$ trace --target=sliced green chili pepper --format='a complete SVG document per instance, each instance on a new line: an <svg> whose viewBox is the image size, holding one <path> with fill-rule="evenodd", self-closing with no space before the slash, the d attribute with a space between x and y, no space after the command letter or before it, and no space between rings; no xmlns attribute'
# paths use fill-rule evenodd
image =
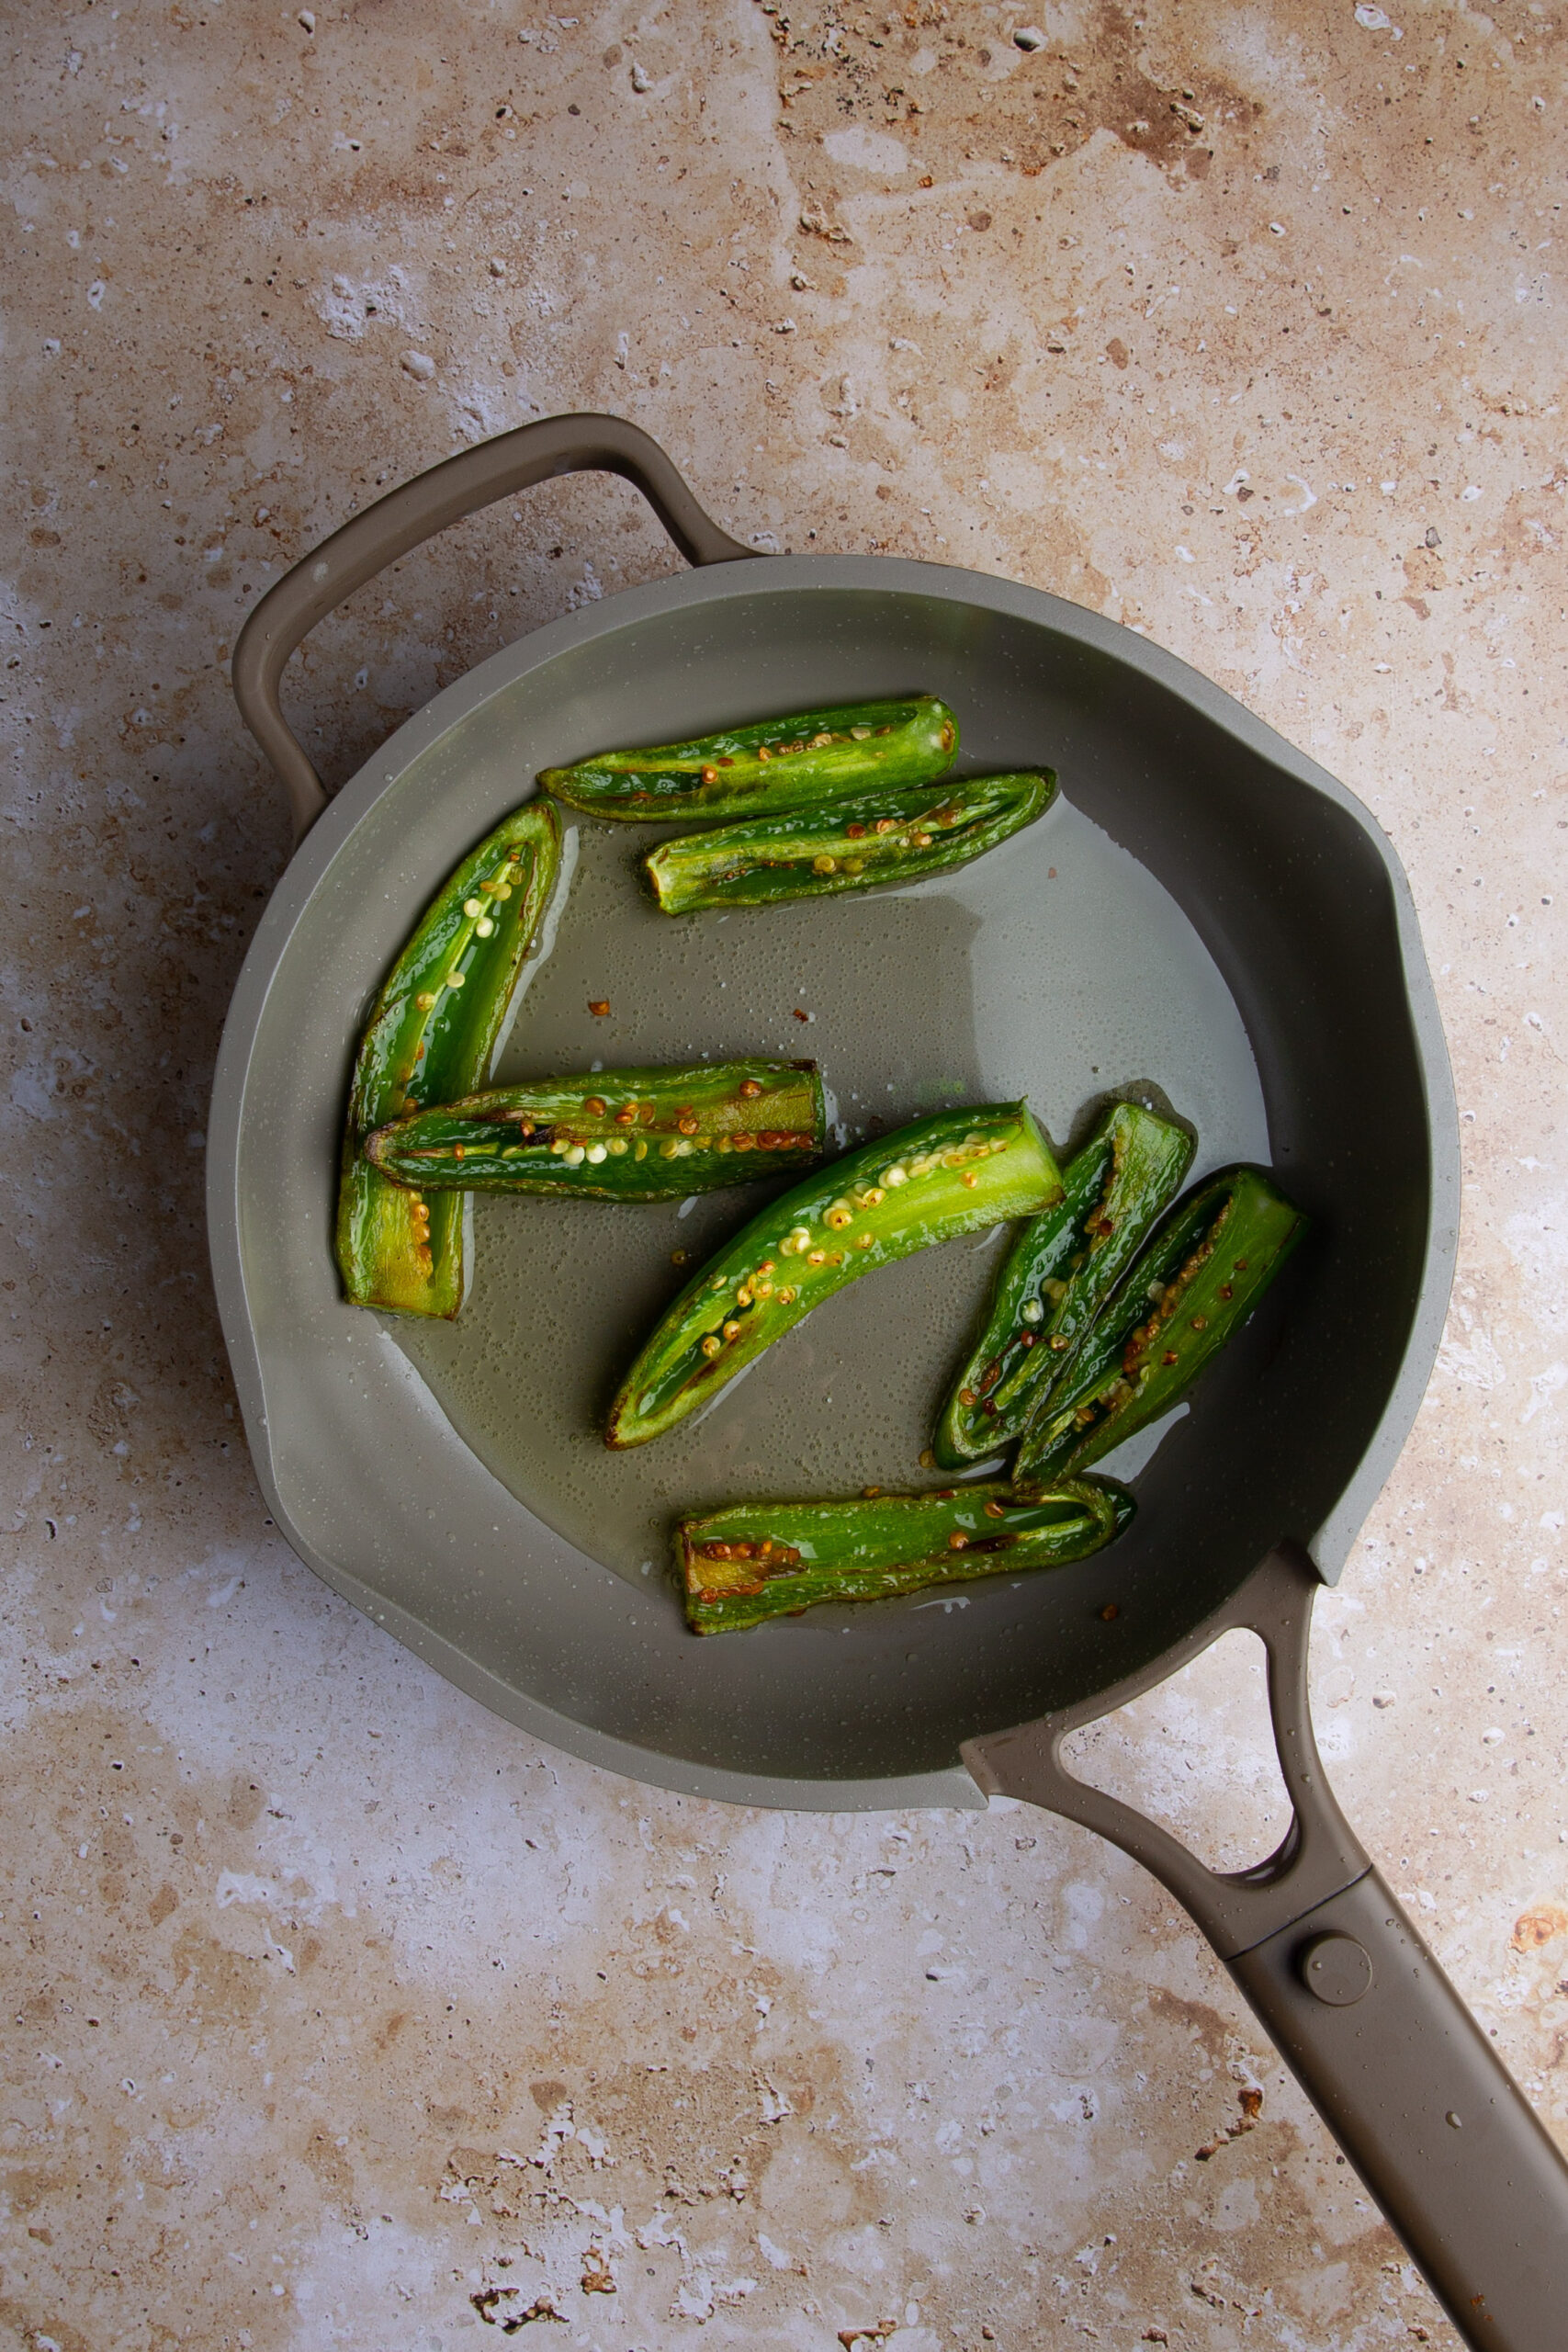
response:
<svg viewBox="0 0 1568 2352"><path fill-rule="evenodd" d="M748 823L664 842L643 861L662 911L675 915L707 908L768 903L910 882L966 865L1038 817L1055 797L1055 777L1048 770L929 785L919 791L878 794L836 802L820 811L773 814Z"/></svg>
<svg viewBox="0 0 1568 2352"><path fill-rule="evenodd" d="M1185 1175L1196 1147L1185 1130L1133 1102L1113 1104L1064 1171L1065 1197L1024 1227L999 1272L984 1333L955 1383L934 1433L938 1463L953 1468L996 1453L1017 1438L1061 1377L1069 1377L1075 1351Z"/></svg>
<svg viewBox="0 0 1568 2352"><path fill-rule="evenodd" d="M1208 1362L1247 1319L1309 1222L1259 1170L1243 1168L1213 1177L1168 1212L1089 1334L1066 1381L1048 1396L1026 1430L1014 1464L1014 1479L1027 1486L1083 1468L1171 1408Z"/></svg>
<svg viewBox="0 0 1568 2352"><path fill-rule="evenodd" d="M394 1181L430 1192L466 1189L634 1201L676 1198L785 1173L798 1175L823 1148L825 1116L821 1082L814 1062L744 1061L693 1067L625 1069L489 1091L393 1122L370 1135L364 1148L368 1159Z"/></svg>
<svg viewBox="0 0 1568 2352"><path fill-rule="evenodd" d="M946 705L931 695L920 695L815 710L748 724L684 742L603 753L565 767L541 771L539 785L558 797L594 816L647 821L692 816L727 818L812 805L874 786L915 786L942 774L951 763L958 747L958 723Z"/></svg>
<svg viewBox="0 0 1568 2352"><path fill-rule="evenodd" d="M467 1092L486 1077L519 977L559 874L559 816L549 802L536 799L512 814L457 868L429 906L382 988L357 1052L345 1131L336 1225L336 1253L346 1296L353 1304L446 1318L457 1315L464 1291L463 1199L446 1192L430 1200L381 1174L361 1153L366 1136L392 1118Z"/></svg>
<svg viewBox="0 0 1568 2352"><path fill-rule="evenodd" d="M933 1493L883 1496L871 1489L862 1500L737 1505L678 1524L676 1552L688 1622L701 1634L745 1629L771 1617L799 1612L817 1602L873 1600L922 1589L1061 1565L1096 1552L1121 1532L1134 1513L1128 1490L1109 1480L1068 1478L1025 1494L1002 1483L974 1484Z"/></svg>
<svg viewBox="0 0 1568 2352"><path fill-rule="evenodd" d="M611 1409L605 1442L624 1449L657 1437L718 1394L738 1373L824 1299L864 1273L970 1230L1039 1210L1061 1193L1061 1175L1026 1103L1015 1102L939 1114L858 1148L786 1193L756 1217L688 1284L643 1347Z"/></svg>

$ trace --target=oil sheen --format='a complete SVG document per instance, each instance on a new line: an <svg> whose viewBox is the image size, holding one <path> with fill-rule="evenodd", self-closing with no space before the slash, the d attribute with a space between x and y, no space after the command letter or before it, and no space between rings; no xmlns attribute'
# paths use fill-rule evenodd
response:
<svg viewBox="0 0 1568 2352"><path fill-rule="evenodd" d="M1235 1159L1269 1158L1262 1093L1239 1012L1190 922L1156 878L1065 799L1026 832L958 874L864 897L669 919L652 908L639 886L638 862L658 833L581 822L570 897L525 995L495 1075L499 1083L608 1068L760 1055L817 1060L842 1148L940 1108L1025 1097L1063 1154L1078 1140L1108 1093L1153 1087L1200 1137L1193 1176ZM526 1507L585 1553L637 1581L668 1565L671 1521L685 1511L752 1497L804 1498L931 1483L919 1460L953 1369L964 1354L1006 1236L1002 1228L921 1253L845 1290L786 1335L702 1414L645 1447L613 1454L601 1435L606 1405L649 1328L700 1263L764 1204L768 1188L750 1186L683 1203L633 1206L478 1196L468 1296L454 1324L387 1323L465 1442Z"/></svg>

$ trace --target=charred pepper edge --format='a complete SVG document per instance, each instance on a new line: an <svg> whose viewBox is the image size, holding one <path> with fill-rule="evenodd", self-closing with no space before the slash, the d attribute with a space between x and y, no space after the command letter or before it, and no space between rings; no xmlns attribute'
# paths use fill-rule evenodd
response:
<svg viewBox="0 0 1568 2352"><path fill-rule="evenodd" d="M960 729L952 709L935 695L913 695L829 707L760 720L678 743L604 752L570 765L540 771L540 788L588 814L643 822L690 812L726 818L834 799L875 782L879 770L886 785L918 785L946 771L957 752Z"/></svg>
<svg viewBox="0 0 1568 2352"><path fill-rule="evenodd" d="M703 1268L668 1310L640 1349L610 1409L605 1442L617 1449L648 1442L682 1420L821 1302L858 1276L977 1227L1032 1212L1055 1196L1062 1182L1049 1146L1024 1102L937 1114L858 1148L771 1204ZM932 1213L932 1193L921 1188L933 1174L957 1180L944 1188L958 1194ZM999 1172L986 1165L1004 1156L1009 1165Z"/></svg>
<svg viewBox="0 0 1568 2352"><path fill-rule="evenodd" d="M832 802L816 810L784 810L736 825L666 840L642 860L651 892L661 911L673 917L711 909L765 904L903 885L970 864L1041 817L1056 797L1055 772L1042 768L960 779L939 779L908 791L884 790ZM903 854L878 858L883 848L902 850Z"/></svg>
<svg viewBox="0 0 1568 2352"><path fill-rule="evenodd" d="M998 1272L984 1331L951 1390L933 1437L937 1459L953 1468L993 1453L1015 1441L1054 1392L1071 1381L1075 1363L1104 1306L1179 1190L1197 1148L1191 1132L1139 1102L1121 1100L1109 1104L1088 1141L1064 1171L1065 1201L1024 1228ZM1120 1196L1132 1191L1141 1171L1146 1181L1130 1200ZM1077 1199L1083 1204L1064 1221L1064 1212ZM1055 1294L1049 1310L1042 1292ZM1158 1151L1165 1164L1150 1166Z"/></svg>
<svg viewBox="0 0 1568 2352"><path fill-rule="evenodd" d="M451 1318L460 1307L466 1279L463 1204L457 1194L436 1199L434 1211L422 1194L393 1184L363 1159L360 1148L367 1128L400 1101L410 1103L423 1084L469 1086L488 1067L559 877L560 819L549 802L535 798L513 811L469 853L431 899L387 976L357 1046L341 1154L334 1249L345 1296L352 1305ZM461 1030L436 1035L436 1018L471 975L465 960L475 944L500 931L506 958L464 1004L468 1014ZM516 913L495 920L515 893ZM426 1057L432 1041L446 1050Z"/></svg>
<svg viewBox="0 0 1568 2352"><path fill-rule="evenodd" d="M674 1532L677 1572L689 1624L699 1634L738 1630L829 1601L861 1602L1000 1574L1028 1574L1088 1557L1116 1538L1135 1513L1135 1500L1125 1487L1103 1478L1066 1477L1023 1493L1000 1482L854 1502L736 1505L680 1521ZM837 1561L831 1556L860 1521L862 1544L885 1556ZM1010 1533L1009 1516L1042 1511L1059 1502L1060 1513ZM953 1522L937 1550L926 1549L949 1520ZM801 1541L770 1535L769 1527L786 1528ZM804 1560L801 1548L809 1539L816 1556ZM952 1510L933 1513L930 1506L946 1502ZM897 1525L908 1518L907 1543Z"/></svg>
<svg viewBox="0 0 1568 2352"><path fill-rule="evenodd" d="M478 1189L639 1201L677 1197L800 1170L823 1150L827 1115L820 1075L814 1062L771 1062L754 1058L724 1064L619 1069L483 1091L391 1122L366 1138L365 1154L390 1182L432 1193Z"/></svg>

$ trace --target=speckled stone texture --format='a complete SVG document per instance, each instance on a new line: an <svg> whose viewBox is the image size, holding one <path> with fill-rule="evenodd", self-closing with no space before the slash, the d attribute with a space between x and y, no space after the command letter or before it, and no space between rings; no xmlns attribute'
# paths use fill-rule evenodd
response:
<svg viewBox="0 0 1568 2352"><path fill-rule="evenodd" d="M1062 592L1171 646L1343 776L1391 831L1412 876L1455 1058L1468 1192L1450 1336L1416 1433L1319 1624L1315 1683L1325 1750L1348 1812L1554 2130L1568 2134L1565 1154L1562 246L1564 51L1554 6L1073 6L917 0L900 13L719 0L534 16L520 2L16 6L5 28L8 518L5 933L3 2165L0 2345L73 2352L539 2345L1026 2352L1060 2342L1308 2352L1458 2343L1204 1948L1136 1867L1038 1813L843 1818L750 1815L641 1790L538 1748L446 1687L322 1589L271 1532L249 1471L209 1290L201 1216L204 1105L227 994L288 845L282 801L234 718L225 656L262 587L379 486L530 415L612 408L655 434L723 525L755 545L935 555ZM590 481L470 523L352 601L295 665L290 705L333 777L502 639L675 562L629 488ZM1255 1675L1244 1636L1095 1739L1095 1769L1217 1850L1260 1850L1269 1792Z"/></svg>

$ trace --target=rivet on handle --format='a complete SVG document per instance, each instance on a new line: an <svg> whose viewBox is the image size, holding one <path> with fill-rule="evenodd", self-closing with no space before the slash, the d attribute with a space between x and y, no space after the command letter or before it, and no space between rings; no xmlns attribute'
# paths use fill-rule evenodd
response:
<svg viewBox="0 0 1568 2352"><path fill-rule="evenodd" d="M1355 1938L1339 1932L1328 1932L1315 1937L1304 1946L1297 1963L1303 1984L1317 1999L1334 2007L1348 2007L1359 2001L1371 1988L1375 1977L1370 1955Z"/></svg>

